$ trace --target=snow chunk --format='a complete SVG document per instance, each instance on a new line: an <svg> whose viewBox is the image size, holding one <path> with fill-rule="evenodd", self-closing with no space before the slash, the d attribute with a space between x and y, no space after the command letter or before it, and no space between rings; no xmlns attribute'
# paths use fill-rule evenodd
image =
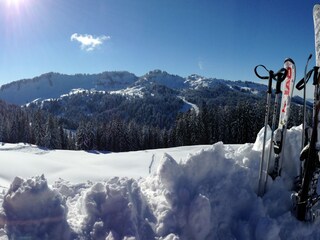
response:
<svg viewBox="0 0 320 240"><path fill-rule="evenodd" d="M164 238L160 238L160 240L179 240L180 238L174 234L172 234L172 233L168 235Z"/></svg>
<svg viewBox="0 0 320 240"><path fill-rule="evenodd" d="M59 193L50 189L44 176L35 177L25 180L18 177L15 178L4 198L3 206L6 216L6 227L9 238L24 238L28 237L34 239L70 239L71 233L66 220L67 210L64 201Z"/></svg>
<svg viewBox="0 0 320 240"><path fill-rule="evenodd" d="M141 196L140 190L135 180L124 178L114 178L105 183L95 183L88 191L84 199L84 203L87 216L83 224L83 230L88 239L135 239L136 236L139 239L154 239L153 231L146 219L150 218L148 209L144 201Z"/></svg>
<svg viewBox="0 0 320 240"><path fill-rule="evenodd" d="M177 180L182 176L182 170L175 160L169 155L165 153L158 168L157 173L162 183L168 191L174 191Z"/></svg>

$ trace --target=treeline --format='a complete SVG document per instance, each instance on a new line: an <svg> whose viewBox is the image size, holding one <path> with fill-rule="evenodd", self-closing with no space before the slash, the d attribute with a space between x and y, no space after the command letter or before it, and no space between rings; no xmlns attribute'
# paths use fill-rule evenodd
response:
<svg viewBox="0 0 320 240"><path fill-rule="evenodd" d="M0 142L12 143L16 143L20 142L34 144L43 147L54 149L74 149L74 138L70 131L66 131L58 119L47 113L41 110L32 111L29 109L24 109L14 105L10 105L0 100Z"/></svg>
<svg viewBox="0 0 320 240"><path fill-rule="evenodd" d="M256 139L258 133L264 125L265 117L265 102L262 100L256 102L246 101L239 102L234 105L216 106L214 105L209 107L205 104L203 104L198 115L192 111L183 114L178 117L174 128L176 138L175 139L175 145L177 146L199 144L212 144L216 142L221 141L227 144L234 144L253 143ZM288 124L288 128L300 125L303 118L302 107L298 105L292 104L290 112L291 112ZM312 112L309 108L307 119L310 127L310 124ZM272 120L270 115L269 123L270 125Z"/></svg>
<svg viewBox="0 0 320 240"><path fill-rule="evenodd" d="M67 130L60 118L54 117L53 115L41 110L35 110L9 105L0 100L0 142L16 143L21 142L34 144L51 149L66 149L112 151L116 152L169 147L200 144L212 144L218 141L222 141L227 144L254 142L258 131L263 127L265 112L265 105L263 101L254 103L245 101L240 102L233 106L209 106L203 103L198 114L193 110L179 114L171 128L162 128L144 124L140 124L135 121L118 118L106 121L102 121L97 119L84 120L80 121L77 130ZM291 111L290 126L302 124L302 114L301 107L293 105Z"/></svg>

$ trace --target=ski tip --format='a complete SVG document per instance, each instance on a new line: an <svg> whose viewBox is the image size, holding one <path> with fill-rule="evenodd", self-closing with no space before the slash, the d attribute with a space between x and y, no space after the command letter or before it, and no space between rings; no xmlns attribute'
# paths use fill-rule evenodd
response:
<svg viewBox="0 0 320 240"><path fill-rule="evenodd" d="M311 53L308 58L308 62L312 57L313 55Z"/></svg>
<svg viewBox="0 0 320 240"><path fill-rule="evenodd" d="M284 62L284 63L287 62L292 62L290 63L295 64L293 60L290 58L286 58Z"/></svg>
<svg viewBox="0 0 320 240"><path fill-rule="evenodd" d="M315 4L313 8L313 12L315 12L320 11L320 4Z"/></svg>

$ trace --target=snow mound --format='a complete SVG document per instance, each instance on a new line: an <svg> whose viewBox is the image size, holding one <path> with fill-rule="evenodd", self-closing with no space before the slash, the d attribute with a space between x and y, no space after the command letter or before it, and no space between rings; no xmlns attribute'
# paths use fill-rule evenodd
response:
<svg viewBox="0 0 320 240"><path fill-rule="evenodd" d="M18 177L15 178L4 198L3 207L6 218L6 229L10 239L58 239L70 239L71 233L67 221L67 211L65 203L60 195L57 191L49 189L46 180L43 175L42 176L24 180Z"/></svg>
<svg viewBox="0 0 320 240"><path fill-rule="evenodd" d="M61 179L49 187L44 176L27 179L16 178L3 199L3 210L0 237L30 237L34 239L67 239L148 240L152 239L169 240L253 239L317 239L320 235L319 220L311 224L299 222L292 213L291 191L293 180L299 165L299 147L301 140L301 126L289 129L285 149L285 157L282 176L274 180L268 179L267 191L263 198L257 196L258 171L261 154L262 135L258 135L255 143L238 146L224 144L220 142L187 157L179 162L170 155L165 153L158 163L157 170L145 178L135 179L124 177L113 177L101 182L92 182L73 184Z"/></svg>
<svg viewBox="0 0 320 240"><path fill-rule="evenodd" d="M172 234L179 235L181 239L218 239L235 238L240 235L245 235L241 226L233 226L234 217L249 221L251 212L254 213L254 206L252 203L257 197L254 191L254 186L249 182L252 175L248 169L234 162L234 160L225 156L229 149L225 147L222 143L217 143L210 149L198 153L190 157L185 163L179 164L174 161L170 156L165 155L159 167L156 175L148 178L141 185L142 191L147 197L150 200L153 212L158 221L156 227L156 234L160 236L166 236ZM252 145L246 146L252 148ZM231 154L238 154L234 152Z"/></svg>

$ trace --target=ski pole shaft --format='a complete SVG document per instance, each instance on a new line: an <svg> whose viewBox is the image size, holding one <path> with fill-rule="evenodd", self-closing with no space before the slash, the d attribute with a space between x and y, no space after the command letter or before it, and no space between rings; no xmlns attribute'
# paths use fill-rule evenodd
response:
<svg viewBox="0 0 320 240"><path fill-rule="evenodd" d="M267 134L268 123L270 107L272 90L272 83L273 71L269 71L266 67L262 65L259 65L255 67L254 71L256 75L257 76L261 79L268 80L267 100L266 103L265 119L264 124L264 131L263 146L260 164L259 169L258 191L258 196L262 197L263 196L265 191L264 186L265 186L264 181L265 178L264 175L267 174L266 171L262 171L264 170L265 160L265 149ZM265 69L269 74L268 76L261 76L258 72L258 67L261 67Z"/></svg>
<svg viewBox="0 0 320 240"><path fill-rule="evenodd" d="M275 128L276 122L276 118L278 110L278 106L280 95L280 93L277 93L275 97L275 99L273 113L271 130L270 145L268 158L266 166L266 170L267 172L269 171L269 167L271 159L273 148L273 141ZM264 189L266 189L267 181L267 174L264 180Z"/></svg>
<svg viewBox="0 0 320 240"><path fill-rule="evenodd" d="M271 98L271 93L268 93L267 96L267 101L265 117L264 132L262 155L261 158L259 170L259 174L258 191L258 196L262 197L264 195L265 189L265 181L267 173L266 171L263 171L265 163L265 150L268 126L268 121L270 108Z"/></svg>

